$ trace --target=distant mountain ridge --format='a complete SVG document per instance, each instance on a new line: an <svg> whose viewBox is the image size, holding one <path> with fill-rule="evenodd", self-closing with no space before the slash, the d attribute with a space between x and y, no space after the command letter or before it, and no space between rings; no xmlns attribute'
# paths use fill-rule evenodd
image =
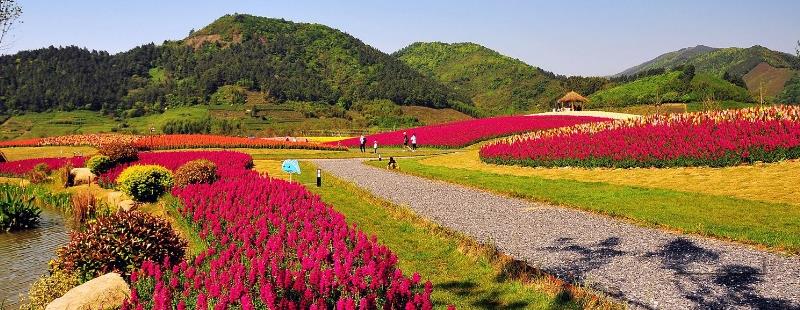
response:
<svg viewBox="0 0 800 310"><path fill-rule="evenodd" d="M795 56L784 52L774 51L762 46L757 45L747 48L732 47L726 48L715 48L701 45L663 54L651 60L623 71L614 76L631 75L651 69L662 68L669 69L684 65L694 65L697 72L710 73L721 77L726 73L741 77L761 63L766 63L775 68L800 68L800 63Z"/></svg>
<svg viewBox="0 0 800 310"><path fill-rule="evenodd" d="M633 67L627 69L613 76L628 76L637 74L637 73L651 69L665 68L666 69L685 64L692 59L697 56L718 50L718 48L711 47L703 45L696 45L698 46L684 48L663 54L653 59Z"/></svg>
<svg viewBox="0 0 800 310"><path fill-rule="evenodd" d="M483 46L471 43L416 42L392 54L415 69L443 83L452 89L470 98L477 109L485 114L512 114L546 110L552 107L554 101L565 93L569 87L565 86L567 77L559 76L505 55ZM600 88L591 83L602 85L607 82L597 78L572 78L571 82L584 88Z"/></svg>

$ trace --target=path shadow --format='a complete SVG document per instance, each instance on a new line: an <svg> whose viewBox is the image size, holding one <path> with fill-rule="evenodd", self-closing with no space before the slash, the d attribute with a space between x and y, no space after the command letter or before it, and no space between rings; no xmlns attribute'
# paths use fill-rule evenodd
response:
<svg viewBox="0 0 800 310"><path fill-rule="evenodd" d="M568 252L578 255L575 259L565 261L563 266L557 267L556 272L574 282L585 283L587 273L602 267L610 262L616 257L621 256L627 253L616 248L621 244L621 239L617 237L610 237L595 243L582 245L575 242L573 238L560 238L555 241L553 245L542 248L551 252Z"/></svg>
<svg viewBox="0 0 800 310"><path fill-rule="evenodd" d="M756 285L764 281L764 271L760 268L737 264L731 264L715 267L718 263L720 256L718 252L705 248L686 238L675 238L663 246L659 251L646 253L645 256L659 259L664 267L675 272L676 279L674 283L684 296L695 303L698 308L707 309L747 308L762 309L800 309L800 307L788 300L763 296L757 292Z"/></svg>

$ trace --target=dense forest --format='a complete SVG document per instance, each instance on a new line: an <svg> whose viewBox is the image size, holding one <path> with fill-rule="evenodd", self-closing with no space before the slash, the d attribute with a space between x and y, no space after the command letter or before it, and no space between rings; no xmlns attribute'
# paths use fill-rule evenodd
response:
<svg viewBox="0 0 800 310"><path fill-rule="evenodd" d="M228 85L237 85L249 91L261 93L270 100L319 102L347 108L357 100L387 99L402 105L416 105L439 108L452 107L469 114L475 113L469 98L461 96L444 85L412 69L402 62L342 32L322 25L297 23L276 19L235 14L224 16L200 31L193 31L185 40L165 42L161 45L147 44L116 55L74 47L52 47L0 57L0 113L11 114L28 111L88 109L116 115L132 116L161 111L166 107L209 103L216 92Z"/></svg>

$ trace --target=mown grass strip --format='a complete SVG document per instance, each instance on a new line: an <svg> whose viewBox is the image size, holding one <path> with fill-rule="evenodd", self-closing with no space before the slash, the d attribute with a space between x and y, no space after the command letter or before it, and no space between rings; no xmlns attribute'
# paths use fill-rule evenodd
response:
<svg viewBox="0 0 800 310"><path fill-rule="evenodd" d="M567 285L556 279L538 272L499 253L493 248L479 244L472 239L446 229L419 217L408 209L379 199L352 184L339 180L328 174L323 174L323 186L318 188L314 186L316 166L305 162L300 166L304 173L294 179L309 186L310 190L321 196L324 201L346 216L347 221L367 233L376 235L379 242L389 247L398 256L400 268L408 273L417 272L425 279L431 280L434 285L433 300L438 308L444 308L451 303L460 309L493 309L497 308L518 309L536 308L540 309L621 308L620 304L613 304L607 299L598 297L585 289ZM273 176L281 177L272 168L279 162L265 161L256 161L256 170L273 172Z"/></svg>
<svg viewBox="0 0 800 310"><path fill-rule="evenodd" d="M530 176L517 176L425 165L420 163L418 159L402 159L398 162L403 172L428 178L442 180L521 198L583 209L632 220L640 224L663 227L673 230L710 236L763 246L771 250L795 254L800 252L800 208L793 205L753 201L722 196L649 188L615 185L605 183L547 179ZM374 166L383 167L386 162L370 162Z"/></svg>

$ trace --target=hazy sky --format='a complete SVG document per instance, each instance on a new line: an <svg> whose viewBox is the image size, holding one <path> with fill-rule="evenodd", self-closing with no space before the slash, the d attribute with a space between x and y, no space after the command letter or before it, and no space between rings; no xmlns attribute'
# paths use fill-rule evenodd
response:
<svg viewBox="0 0 800 310"><path fill-rule="evenodd" d="M389 54L415 41L475 42L531 64L560 74L605 75L616 73L668 51L699 44L718 47L763 45L769 48L793 53L800 34L800 0L772 1L682 1L433 1L304 1L294 0L272 1L167 1L90 1L18 0L23 8L23 23L14 28L6 53L49 46L72 45L113 52L123 51L144 43L181 39L193 28L198 29L227 13L243 13L325 24L342 30Z"/></svg>

